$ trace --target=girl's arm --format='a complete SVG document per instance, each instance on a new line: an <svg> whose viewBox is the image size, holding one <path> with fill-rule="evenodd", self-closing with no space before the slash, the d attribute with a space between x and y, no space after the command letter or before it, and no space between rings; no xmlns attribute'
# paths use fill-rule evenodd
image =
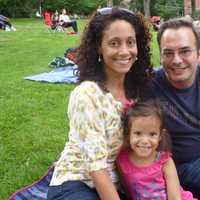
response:
<svg viewBox="0 0 200 200"><path fill-rule="evenodd" d="M179 180L177 172L176 167L171 157L165 164L163 168L164 176L166 183L168 200L181 200L181 192Z"/></svg>
<svg viewBox="0 0 200 200"><path fill-rule="evenodd" d="M99 196L101 200L120 200L119 196L116 190L114 185L111 180L108 174L106 169L102 169L97 171L91 172L90 173L91 177Z"/></svg>

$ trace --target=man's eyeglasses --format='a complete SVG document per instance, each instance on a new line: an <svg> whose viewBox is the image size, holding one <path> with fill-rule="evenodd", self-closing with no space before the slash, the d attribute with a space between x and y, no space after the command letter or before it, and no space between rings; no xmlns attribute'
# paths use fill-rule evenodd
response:
<svg viewBox="0 0 200 200"><path fill-rule="evenodd" d="M196 51L196 49L186 48L187 49L183 49L177 50L177 52L180 58L183 59L188 57L191 56L194 51ZM163 59L168 60L172 60L174 58L176 51L166 50L165 50L161 53L163 58Z"/></svg>
<svg viewBox="0 0 200 200"><path fill-rule="evenodd" d="M98 9L97 8L97 13L101 15L109 15L110 14L115 10L125 11L126 12L133 15L134 13L133 12L129 10L124 8L120 8L114 7L115 8L111 7L106 7Z"/></svg>

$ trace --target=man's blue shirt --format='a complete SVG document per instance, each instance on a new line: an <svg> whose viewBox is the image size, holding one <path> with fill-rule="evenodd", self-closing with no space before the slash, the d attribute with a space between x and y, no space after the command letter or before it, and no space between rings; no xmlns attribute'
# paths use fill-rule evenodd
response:
<svg viewBox="0 0 200 200"><path fill-rule="evenodd" d="M165 123L166 127L170 133L172 141L172 150L174 158L176 163L188 162L195 159L200 158L200 67L198 67L195 81L191 87L184 89L177 89L171 86L166 77L163 68L155 72L155 78L153 81L153 95L161 100L162 104L163 103L166 116L165 117Z"/></svg>

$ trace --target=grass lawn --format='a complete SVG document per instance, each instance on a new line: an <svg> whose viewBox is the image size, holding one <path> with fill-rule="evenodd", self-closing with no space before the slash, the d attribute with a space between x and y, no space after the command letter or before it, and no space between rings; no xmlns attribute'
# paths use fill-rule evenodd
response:
<svg viewBox="0 0 200 200"><path fill-rule="evenodd" d="M16 32L8 32L0 31L0 127L0 200L6 200L16 190L38 179L58 157L64 146L66 140L68 128L68 122L66 116L66 111L69 94L74 86L65 84L53 84L34 82L22 79L23 77L49 71L48 63L57 56L62 56L67 48L72 47L76 47L79 43L80 35L67 35L64 33L54 33L49 31L47 27L43 24L42 20L34 19L20 19L12 21L17 30ZM154 42L152 45L154 65L159 65L158 52L157 46ZM84 21L77 21L81 32L85 23Z"/></svg>

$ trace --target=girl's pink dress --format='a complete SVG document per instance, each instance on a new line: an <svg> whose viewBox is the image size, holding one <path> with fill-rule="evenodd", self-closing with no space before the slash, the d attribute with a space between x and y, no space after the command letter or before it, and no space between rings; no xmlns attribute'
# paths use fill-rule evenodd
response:
<svg viewBox="0 0 200 200"><path fill-rule="evenodd" d="M121 174L122 183L127 193L131 198L131 200L167 200L167 194L165 181L163 175L163 171L162 169L164 164L170 157L170 153L166 152L158 152L157 160L152 165L145 167L138 167L133 164L129 159L128 154L128 150L123 150L119 155L117 159L117 164ZM194 200L193 196L191 192L185 191L181 188L182 200Z"/></svg>

